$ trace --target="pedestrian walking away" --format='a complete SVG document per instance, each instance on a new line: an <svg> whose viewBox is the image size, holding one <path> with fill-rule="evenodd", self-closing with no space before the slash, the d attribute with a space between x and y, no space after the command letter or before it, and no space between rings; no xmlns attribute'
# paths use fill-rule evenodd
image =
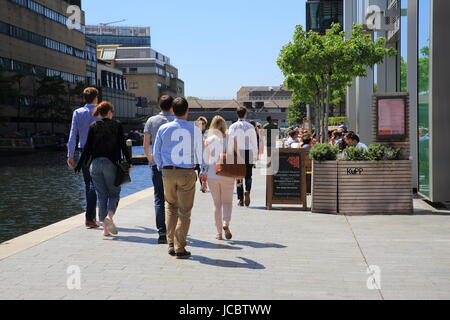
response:
<svg viewBox="0 0 450 320"><path fill-rule="evenodd" d="M165 95L160 98L159 105L161 112L157 115L148 119L144 129L144 152L148 159L150 167L152 171L152 180L154 188L154 204L156 220L156 225L159 235L158 244L167 244L167 238L165 204L164 189L162 173L158 168L154 160L152 149L155 143L157 133L160 127L165 124L174 120L175 118L172 111L172 104L175 98Z"/></svg>
<svg viewBox="0 0 450 320"><path fill-rule="evenodd" d="M198 118L196 122L198 126L198 127L202 133L203 143L205 140L207 130L208 120L204 117L202 116ZM207 186L207 182L202 180L203 179L199 179L200 187L200 191L205 194L208 188ZM201 171L201 169L199 165L197 165L196 170L198 174L199 178L200 177Z"/></svg>
<svg viewBox="0 0 450 320"><path fill-rule="evenodd" d="M116 235L118 232L113 220L120 198L121 187L116 185L117 167L123 156L128 164L129 170L131 170L131 158L126 143L122 126L118 121L112 120L114 112L114 106L108 102L102 102L94 109L94 116L101 116L101 120L94 122L90 127L86 144L75 171L78 172L84 167L89 167L90 172L94 186L96 191L99 204L99 217L104 226L103 236Z"/></svg>
<svg viewBox="0 0 450 320"><path fill-rule="evenodd" d="M84 89L83 96L86 103L85 106L74 111L72 121L69 138L67 145L68 152L67 157L67 163L70 169L74 169L75 165L75 153L78 140L78 147L82 152L87 140L90 125L100 118L93 116L94 110L98 102L98 90L92 87ZM86 199L86 217L85 225L89 228L98 228L99 226L96 221L97 199L95 188L88 167L84 165L81 169L85 185Z"/></svg>
<svg viewBox="0 0 450 320"><path fill-rule="evenodd" d="M191 213L194 203L197 174L195 170L197 164L201 165L202 172L206 169L203 165L203 152L202 133L198 128L188 123L189 107L187 100L183 98L178 98L173 101L172 109L176 119L160 127L157 134L153 151L155 162L159 170L162 170L165 198L167 205L166 219L167 231L167 238L169 245L169 254L174 256L178 259L188 259L192 254L186 250L187 240L187 235L190 227L191 219ZM203 173L199 177L205 178Z"/></svg>
<svg viewBox="0 0 450 320"><path fill-rule="evenodd" d="M246 166L245 187L245 194L244 191L244 181L240 180L237 181L237 193L239 202L239 206L250 206L251 200L250 196L251 194L253 170L253 166L256 162L258 155L258 149L256 132L254 126L247 121L247 110L244 106L237 109L238 121L230 126L229 131L229 138L235 140L237 147L237 151L239 158L245 161Z"/></svg>
<svg viewBox="0 0 450 320"><path fill-rule="evenodd" d="M216 240L223 240L223 232L225 232L225 236L227 240L232 240L232 234L230 230L230 226L233 203L233 191L235 182L234 178L219 176L216 173L216 166L219 161L221 161L220 156L223 153L227 153L228 139L226 132L227 132L227 126L225 120L220 116L215 116L212 121L211 124L208 137L205 142L205 152L206 156L205 161L208 164L207 179L211 192L214 204L215 222L217 231Z"/></svg>

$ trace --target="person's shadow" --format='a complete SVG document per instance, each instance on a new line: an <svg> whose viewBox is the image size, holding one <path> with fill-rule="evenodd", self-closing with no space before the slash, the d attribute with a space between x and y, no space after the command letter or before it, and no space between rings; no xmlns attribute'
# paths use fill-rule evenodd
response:
<svg viewBox="0 0 450 320"><path fill-rule="evenodd" d="M120 227L119 226L118 231L122 233L126 233L145 234L158 234L158 231L156 230L144 227L137 227L137 229L125 228Z"/></svg>
<svg viewBox="0 0 450 320"><path fill-rule="evenodd" d="M206 249L210 249L229 250L241 250L244 248L229 245L223 244L214 243L200 240L191 238L188 238L189 243L188 244L189 246L194 247Z"/></svg>
<svg viewBox="0 0 450 320"><path fill-rule="evenodd" d="M287 248L287 246L279 244L273 243L262 243L251 241L243 241L231 240L229 243L233 245L237 245L249 247L257 249L267 249L271 248L282 249Z"/></svg>
<svg viewBox="0 0 450 320"><path fill-rule="evenodd" d="M241 257L237 257L244 262L239 262L226 260L216 259L212 259L207 257L199 256L192 256L191 260L196 261L202 264L208 265L225 268L237 268L246 269L261 270L265 269L265 266L255 261Z"/></svg>

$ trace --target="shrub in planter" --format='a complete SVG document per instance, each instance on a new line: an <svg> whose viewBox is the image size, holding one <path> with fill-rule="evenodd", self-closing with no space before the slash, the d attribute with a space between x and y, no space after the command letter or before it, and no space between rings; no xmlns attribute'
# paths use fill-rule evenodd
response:
<svg viewBox="0 0 450 320"><path fill-rule="evenodd" d="M350 147L346 149L345 148L342 159L338 159L344 161L364 161L368 160L368 157L365 149L361 148L354 147Z"/></svg>
<svg viewBox="0 0 450 320"><path fill-rule="evenodd" d="M312 147L309 153L310 160L321 162L328 161L333 161L337 160L337 156L339 151L338 147L335 147L328 144L316 144L316 145Z"/></svg>
<svg viewBox="0 0 450 320"><path fill-rule="evenodd" d="M372 161L385 161L402 160L402 155L401 157L402 152L400 148L393 148L382 145L370 145L366 153L367 157L367 160Z"/></svg>

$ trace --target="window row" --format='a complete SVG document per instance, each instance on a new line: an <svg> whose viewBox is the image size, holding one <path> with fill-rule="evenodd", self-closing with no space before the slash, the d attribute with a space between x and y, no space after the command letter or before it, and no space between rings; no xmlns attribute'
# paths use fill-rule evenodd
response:
<svg viewBox="0 0 450 320"><path fill-rule="evenodd" d="M18 39L37 45L44 47L70 55L77 57L84 60L85 58L85 52L62 43L45 37L37 34L0 21L0 33L5 34L14 38Z"/></svg>
<svg viewBox="0 0 450 320"><path fill-rule="evenodd" d="M66 16L44 6L43 5L32 0L9 0L12 2L25 8L27 8L32 11L49 19L64 25L67 25L67 21L68 19ZM75 29L83 33L85 32L85 26L81 26L81 29Z"/></svg>
<svg viewBox="0 0 450 320"><path fill-rule="evenodd" d="M64 72L51 69L22 62L10 59L0 57L0 68L6 70L29 75L33 75L41 77L46 77L44 76L53 77L60 77L64 80L71 83L85 82L85 77Z"/></svg>

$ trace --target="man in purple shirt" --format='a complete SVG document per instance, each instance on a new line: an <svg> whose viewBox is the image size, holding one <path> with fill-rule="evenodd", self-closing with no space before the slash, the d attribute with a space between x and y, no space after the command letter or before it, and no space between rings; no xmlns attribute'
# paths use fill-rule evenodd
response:
<svg viewBox="0 0 450 320"><path fill-rule="evenodd" d="M73 169L75 166L75 161L74 157L76 148L77 139L78 137L78 148L83 149L86 143L89 130L91 124L100 119L93 116L93 112L98 102L98 90L95 88L86 88L83 93L86 104L85 106L74 111L73 116L69 139L67 146L68 151L67 160L68 167ZM99 226L96 221L96 216L97 198L96 193L88 167L83 167L82 169L84 181L85 181L87 206L86 211L86 227L91 228L98 228Z"/></svg>

